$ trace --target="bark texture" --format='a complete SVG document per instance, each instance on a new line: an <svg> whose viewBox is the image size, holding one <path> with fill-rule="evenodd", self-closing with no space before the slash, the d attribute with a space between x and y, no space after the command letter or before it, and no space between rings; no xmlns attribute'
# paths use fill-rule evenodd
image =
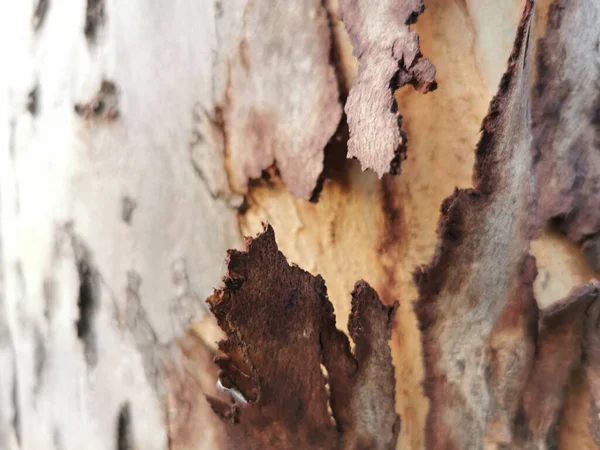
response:
<svg viewBox="0 0 600 450"><path fill-rule="evenodd" d="M425 94L436 87L434 66L429 60L421 58L418 34L408 28L424 10L423 0L387 0L375 3L361 0L340 0L340 16L351 38L354 54L358 59L358 73L348 96L345 107L350 133L348 144L348 156L359 158L363 169L373 169L380 177L385 173L399 174L401 161L406 159L407 137L402 128L402 120L394 95L397 89L409 84Z"/></svg>
<svg viewBox="0 0 600 450"><path fill-rule="evenodd" d="M517 425L517 448L535 449L556 448L556 429L564 406L566 390L570 378L576 369L581 367L585 342L589 342L589 334L590 327L595 329L599 319L600 293L597 282L576 289L566 298L539 312L536 349L534 361L523 394L521 416Z"/></svg>
<svg viewBox="0 0 600 450"><path fill-rule="evenodd" d="M528 101L531 33L534 3L527 1L507 70L500 83L499 90L483 123L481 140L477 146L473 189L458 190L444 202L438 232L440 239L433 262L414 273L420 296L416 306L422 334L426 376L425 389L430 401L426 430L426 449L482 448L487 445L509 445L512 440L512 424L517 413L519 394L523 387L533 353L532 328L535 324L536 307L532 286L535 275L535 261L528 254L532 226L528 212L533 205L533 182L530 146L531 137Z"/></svg>
<svg viewBox="0 0 600 450"><path fill-rule="evenodd" d="M346 335L335 328L335 318L323 279L288 264L283 254L278 250L273 229L268 226L262 235L247 241L247 252L230 251L224 289L215 292L207 301L228 338L219 343L219 354L214 361L220 367L219 382L233 396L231 404L209 397L213 410L226 422L227 448L233 449L354 448L395 449L401 421L394 410L395 383L390 350L388 345L395 306L384 306L373 289L362 281L357 282L353 292L349 330L356 348L352 353Z"/></svg>
<svg viewBox="0 0 600 450"><path fill-rule="evenodd" d="M588 262L595 271L600 271L600 242L597 235L600 231L600 50L600 4L595 1L555 1L550 8L545 36L540 42L538 61L539 79L534 91L534 103L536 175L540 181L538 189L540 208L540 220L545 221L552 219L571 241L581 245Z"/></svg>
<svg viewBox="0 0 600 450"><path fill-rule="evenodd" d="M275 164L290 193L306 200L312 198L323 170L324 148L338 126L342 111L334 68L330 63L330 31L327 13L320 0L305 0L290 2L273 2L242 0L231 0L218 3L215 26L219 45L215 75L216 88L221 96L223 128L227 161L232 186L245 194L249 178L259 178L262 172Z"/></svg>
<svg viewBox="0 0 600 450"><path fill-rule="evenodd" d="M230 406L232 393L217 390L216 341L225 338L203 303L223 273L225 250L242 245L241 236L262 233L265 220L276 230L278 246L291 262L322 276L336 313L336 329L358 333L350 295L357 279L366 279L386 305L403 300L394 313L390 344L395 376L395 410L402 420L397 449L425 449L425 426L430 404L422 389L424 373L420 332L411 301L419 297L410 273L434 257L440 204L456 189L472 186L472 169L482 121L504 71L522 11L522 0L428 0L423 15L420 1L359 2L303 1L281 6L257 0L200 1L26 0L1 7L7 33L6 116L0 117L0 225L0 448L13 450L98 448L191 449L223 448L232 426L212 412L206 394ZM493 330L494 364L490 410L514 411L514 403L499 394L518 389L493 377L509 365L505 349L515 345L531 357L514 424L490 429L495 440L510 428L515 446L531 444L569 449L597 449L598 430L596 289L592 284L568 293L594 276L579 247L593 257L594 169L597 34L595 2L538 0L530 55L537 51L537 38L544 37L534 76L539 82L533 97L535 174L541 224L553 216L570 239L550 229L531 242L539 276L533 281L532 259L490 271L468 285L490 287L468 298L484 300L507 287L496 281L511 279L524 300L537 299L540 320L527 327L507 313ZM478 248L519 255L529 238L519 233L516 243L497 222L500 234L487 242L471 241ZM434 79L420 52L435 62L437 89L427 95L397 85ZM383 174L404 157L401 177L361 172L361 164ZM497 200L507 209L498 222L508 224L522 204ZM484 194L462 203L493 203L496 195L474 186ZM500 179L524 176L518 171L500 172ZM347 96L364 99L351 108ZM551 96L565 100L559 112ZM354 359L361 361L356 333ZM396 20L378 9L397 11ZM529 341L515 338L530 329ZM385 137L380 151L370 145ZM349 116L340 122L343 105ZM557 380L542 385L533 380Z"/></svg>

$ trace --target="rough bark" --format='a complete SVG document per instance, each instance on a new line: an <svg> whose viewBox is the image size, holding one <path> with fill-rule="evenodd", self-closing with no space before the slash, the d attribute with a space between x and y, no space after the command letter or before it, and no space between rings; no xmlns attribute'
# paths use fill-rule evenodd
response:
<svg viewBox="0 0 600 450"><path fill-rule="evenodd" d="M600 318L598 308L600 304L598 284L594 283L577 288L566 298L541 311L539 315L535 358L523 392L521 417L517 425L517 448L534 449L556 448L556 429L563 411L568 383L575 370L581 366L585 342L589 341L586 331L593 322L594 326Z"/></svg>
<svg viewBox="0 0 600 450"><path fill-rule="evenodd" d="M414 26L421 37L422 51L436 63L440 88L425 97L409 89L398 92L396 97L406 118L404 125L410 140L410 151L404 175L378 180L372 173L360 171L360 165L352 161L339 165L331 180L326 180L318 205L307 205L292 198L277 179L254 184L247 198L249 208L240 220L245 234L253 234L261 230L261 220L268 220L277 229L279 246L295 262L314 273L321 273L327 282L329 296L341 316L349 311L347 295L356 279L362 277L376 288L384 301L391 302L396 298L415 299L417 295L410 273L413 268L432 258L436 244L435 231L440 204L457 186L463 187L471 185L473 153L470 149L476 145L482 120L501 77L514 39L522 2L451 2L431 0L427 4L427 11ZM402 418L399 449L423 448L425 418L429 405L422 392L421 383L423 375L419 332L410 302L401 302L392 336L392 345L397 379L402 379L402 385L397 387L396 405ZM575 248L554 232L545 232L531 244L539 268L533 291L539 304L544 308L568 295L572 287L586 282L594 275ZM587 427L588 407L588 390L578 370L570 380L565 407L557 439L563 445L589 449L595 448ZM352 59L350 40L343 30L343 24L333 15L337 54L345 66L344 78L351 87L356 74L357 61ZM544 36L548 1L538 1L535 37ZM339 147L344 148L342 135Z"/></svg>
<svg viewBox="0 0 600 450"><path fill-rule="evenodd" d="M273 229L268 226L263 234L247 242L247 252L229 252L224 288L215 292L207 301L228 338L219 342L219 353L215 360L220 369L219 384L232 394L232 403L208 397L213 409L226 422L227 448L235 449L354 448L395 449L401 422L394 409L395 382L389 346L393 314L397 305L384 307L373 289L363 281L357 282L353 292L349 331L356 348L352 353L346 335L335 328L335 317L323 279L288 264L284 255L278 250Z"/></svg>
<svg viewBox="0 0 600 450"><path fill-rule="evenodd" d="M423 367L419 333L410 300L418 296L409 273L418 265L431 260L437 241L435 230L440 204L456 187L470 187L473 152L481 122L500 79L515 34L522 1L432 0L408 33L419 33L421 51L435 63L440 88L425 96L407 87L386 98L403 114L402 129L411 143L402 176L378 178L355 161L346 162L348 130L343 122L320 156L339 119L338 93L331 77L334 63L343 104L360 68L335 0L327 1L332 37L323 35L324 15L320 2L298 2L298 17L307 17L302 26L278 7L262 10L263 2L137 2L37 0L6 7L8 45L9 117L0 119L5 146L0 158L0 449L51 448L218 448L226 429L204 399L206 394L229 400L215 389L217 370L212 361L220 334L201 304L221 275L225 250L239 246L241 233L254 236L266 219L274 226L282 252L309 272L322 274L337 315L337 329L345 330L355 280L365 278L387 305L403 298L394 318L391 345L396 381L395 407L403 422L397 445L401 449L423 449L428 401L422 391ZM579 363L573 360L567 387L551 385L566 395L548 435L555 433L558 448L593 449L597 426L592 349L587 340ZM593 275L576 248L555 232L546 232L531 245L540 272L532 287L542 311ZM267 110L277 115L267 135L244 141L241 125L251 121L244 111ZM593 17L570 16L567 48L595 55L589 40L595 28L573 26ZM595 73L587 58L568 58L578 69L561 69L579 90L589 92L590 83L580 84ZM275 39L281 53L309 53L277 65L282 71L273 71L262 48ZM547 0L540 0L536 36L544 35ZM314 63L314 76L303 80L301 61ZM281 18L261 25L258 33L254 27L264 16ZM584 78L570 79L584 65L589 68ZM281 171L280 162L290 161L292 174ZM322 186L318 205L297 198L315 199ZM401 19L392 25L409 30ZM259 172L270 166L270 179ZM255 143L264 138L269 148ZM542 349L544 340L531 344Z"/></svg>
<svg viewBox="0 0 600 450"><path fill-rule="evenodd" d="M348 157L358 157L363 169L373 169L380 177L385 173L399 174L402 160L406 159L407 137L402 127L402 119L394 95L397 89L409 84L419 91L425 93L436 88L435 69L430 60L421 58L418 34L408 28L424 10L423 0L388 0L375 3L359 0L341 0L339 5L341 18L351 38L354 54L358 59L358 73L348 96L345 109L349 126Z"/></svg>
<svg viewBox="0 0 600 450"><path fill-rule="evenodd" d="M535 323L536 306L532 287L535 276L535 260L528 255L532 226L529 211L533 205L533 184L530 145L531 137L528 99L531 34L534 4L527 1L508 66L482 126L482 135L476 150L473 189L458 190L442 204L442 214L438 231L440 239L433 262L414 273L420 296L416 307L422 333L426 377L425 390L431 402L425 432L427 449L453 449L482 448L487 445L508 445L512 440L512 424L517 411L519 394L524 384L533 352L532 327Z"/></svg>
<svg viewBox="0 0 600 450"><path fill-rule="evenodd" d="M600 242L597 235L600 230L600 113L600 4L595 1L580 0L574 1L556 0L550 8L546 33L539 45L538 67L539 79L534 91L534 105L536 172L538 180L539 215L542 223L551 219L573 242L581 245L588 262L595 271L600 271Z"/></svg>
<svg viewBox="0 0 600 450"><path fill-rule="evenodd" d="M219 43L215 73L216 88L221 99L225 149L231 184L237 190L245 194L249 178L259 178L262 172L275 164L289 191L295 195L306 200L316 197L319 178L323 170L324 148L338 126L342 110L338 100L338 86L334 69L330 62L330 31L327 13L320 0L304 0L291 2L272 2L245 0L229 0L219 3L215 25Z"/></svg>

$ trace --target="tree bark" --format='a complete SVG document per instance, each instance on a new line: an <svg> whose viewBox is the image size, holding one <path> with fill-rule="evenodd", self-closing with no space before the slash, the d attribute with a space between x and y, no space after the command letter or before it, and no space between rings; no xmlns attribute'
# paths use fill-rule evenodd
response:
<svg viewBox="0 0 600 450"><path fill-rule="evenodd" d="M403 65L407 59L388 56L399 38L409 34L408 19L397 29L385 25L391 16L351 17L352 2L305 0L290 3L241 0L116 1L112 0L30 0L3 6L7 54L0 176L0 449L223 449L227 428L211 409L205 394L229 402L230 394L217 389L216 342L224 336L204 303L226 272L226 250L243 248L243 236L257 236L267 221L274 229L278 247L291 262L324 279L339 329L347 332L353 287L362 278L372 286L386 306L399 300L389 341L395 374L395 407L401 421L397 449L433 448L427 438L427 414L432 409L422 385L426 377L420 328L412 303L420 297L412 275L416 268L433 260L441 204L457 188L470 188L480 127L507 66L524 1L428 0L410 32L418 34L419 52L434 64L437 89L424 95L413 88L432 78ZM544 312L595 276L581 249L550 225L530 242L538 268L531 295ZM566 394L559 393L557 448L596 449L589 422L594 386L593 366L583 367L579 357L569 361ZM381 61L414 77L392 90L386 80L374 86L380 108L368 109L369 70ZM536 43L545 33L550 0L540 0L536 6L531 38L532 86L537 83ZM364 31L364 22L375 18L386 31L384 47L368 54L357 49L381 43ZM385 132L382 154L373 156L363 116ZM394 174L392 159L406 151L400 175ZM511 240L509 234L498 231L499 249Z"/></svg>

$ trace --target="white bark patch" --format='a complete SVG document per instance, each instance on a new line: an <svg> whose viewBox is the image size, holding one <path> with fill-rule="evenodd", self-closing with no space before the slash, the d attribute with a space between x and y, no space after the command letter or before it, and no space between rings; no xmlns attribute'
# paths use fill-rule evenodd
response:
<svg viewBox="0 0 600 450"><path fill-rule="evenodd" d="M221 196L214 196L193 167L190 152L195 104L214 112L212 70L215 47L214 4L210 1L127 1L51 0L40 6L40 1L13 2L0 13L6 20L7 36L11 36L6 74L9 94L0 118L2 138L8 144L0 148L0 407L0 448L10 450L49 449L163 449L167 447L160 354L190 317L203 315L203 301L220 278L225 250L239 246L240 240L234 208ZM211 179L227 181L223 164L208 164ZM184 261L184 290L182 285L180 261ZM176 310L178 319L169 320Z"/></svg>

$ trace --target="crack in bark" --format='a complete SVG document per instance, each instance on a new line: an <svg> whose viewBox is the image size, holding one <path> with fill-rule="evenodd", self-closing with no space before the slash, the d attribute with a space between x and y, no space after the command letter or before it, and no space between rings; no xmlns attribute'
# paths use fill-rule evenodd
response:
<svg viewBox="0 0 600 450"><path fill-rule="evenodd" d="M34 10L34 13L32 17L32 26L35 33L39 32L43 25L45 21L50 4L50 0L37 0Z"/></svg>
<svg viewBox="0 0 600 450"><path fill-rule="evenodd" d="M146 313L141 303L139 292L142 280L139 274L133 270L129 270L127 274L126 305L126 319L127 327L132 334L137 348L141 356L145 374L149 382L156 392L160 393L162 389L161 381L162 377L162 365L160 359L160 354L164 351L165 347L160 344L154 330L148 321Z"/></svg>
<svg viewBox="0 0 600 450"><path fill-rule="evenodd" d="M119 411L117 422L116 443L116 450L134 450L135 446L134 443L132 426L132 416L130 403L128 401L123 405L122 405Z"/></svg>
<svg viewBox="0 0 600 450"><path fill-rule="evenodd" d="M84 34L89 45L92 45L96 44L99 31L106 21L105 10L105 0L87 0L85 15Z"/></svg>

